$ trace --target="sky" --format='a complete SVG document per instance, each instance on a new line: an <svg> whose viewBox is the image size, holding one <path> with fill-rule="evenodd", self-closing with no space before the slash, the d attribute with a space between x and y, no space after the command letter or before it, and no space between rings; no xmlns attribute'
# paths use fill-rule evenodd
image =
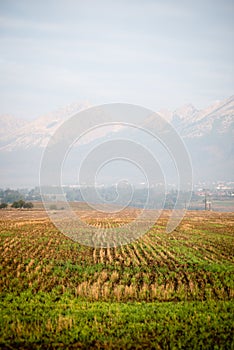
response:
<svg viewBox="0 0 234 350"><path fill-rule="evenodd" d="M234 87L234 60L233 25L234 1L200 0L195 1L121 0L116 1L92 0L60 0L54 1L0 0L0 114L11 114L21 118L31 119L73 103L87 101L93 105L116 102L123 102L137 104L156 111L166 108L172 109L190 102L200 109L216 101L233 95Z"/></svg>

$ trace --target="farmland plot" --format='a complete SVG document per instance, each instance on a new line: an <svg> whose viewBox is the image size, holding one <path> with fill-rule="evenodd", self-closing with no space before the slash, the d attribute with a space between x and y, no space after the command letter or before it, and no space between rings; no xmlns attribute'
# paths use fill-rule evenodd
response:
<svg viewBox="0 0 234 350"><path fill-rule="evenodd" d="M234 265L233 257L234 243L234 213L189 212L176 230L169 234L164 231L170 212L165 211L149 232L133 243L119 247L95 248L84 246L72 241L57 230L43 212L19 212L18 217L15 211L5 211L0 219L1 241L1 279L0 283L2 304L1 328L2 332L0 342L3 347L40 348L66 348L151 348L185 348L189 344L191 348L204 347L206 343L208 348L230 348L232 340L233 279ZM125 212L120 216L106 217L83 211L83 220L101 229L119 226L132 220L135 215L133 211Z"/></svg>

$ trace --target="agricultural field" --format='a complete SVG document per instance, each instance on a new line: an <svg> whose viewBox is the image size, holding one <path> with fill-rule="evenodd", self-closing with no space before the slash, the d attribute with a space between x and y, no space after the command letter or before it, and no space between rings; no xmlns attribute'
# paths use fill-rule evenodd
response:
<svg viewBox="0 0 234 350"><path fill-rule="evenodd" d="M174 232L169 234L164 231L171 211L164 211L156 223L149 232L132 244L114 248L97 248L87 247L72 241L59 232L48 218L45 212L39 208L32 210L4 210L0 211L1 255L1 279L0 348L5 349L228 349L234 348L233 334L234 294L233 274L234 270L234 213L188 211L184 219ZM101 229L111 225L115 226L132 220L137 213L130 209L118 215L107 216L99 215L80 205L79 214L85 221Z"/></svg>

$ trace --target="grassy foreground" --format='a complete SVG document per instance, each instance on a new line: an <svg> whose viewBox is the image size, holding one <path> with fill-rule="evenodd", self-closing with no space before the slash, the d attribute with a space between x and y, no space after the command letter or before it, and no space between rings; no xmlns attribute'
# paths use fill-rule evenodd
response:
<svg viewBox="0 0 234 350"><path fill-rule="evenodd" d="M6 349L16 348L21 349L75 349L79 348L96 349L185 349L231 349L234 344L232 336L233 329L232 324L234 309L233 303L220 301L199 302L137 303L139 302L127 303L90 302L81 301L69 295L63 295L59 297L50 293L39 293L34 295L30 291L21 293L18 297L12 294L3 299L0 325L1 331L0 346Z"/></svg>

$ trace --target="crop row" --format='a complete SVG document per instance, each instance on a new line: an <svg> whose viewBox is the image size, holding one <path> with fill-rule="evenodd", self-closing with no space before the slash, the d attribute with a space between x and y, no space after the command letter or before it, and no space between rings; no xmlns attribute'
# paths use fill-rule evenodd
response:
<svg viewBox="0 0 234 350"><path fill-rule="evenodd" d="M1 263L1 277L0 288L3 293L27 290L29 287L33 293L40 291L50 291L55 290L59 293L69 292L76 296L90 300L114 300L118 301L137 300L153 301L186 300L210 300L231 299L233 295L233 284L232 279L233 269L233 229L232 220L223 222L222 234L215 215L213 220L209 219L206 224L191 220L189 225L186 221L177 230L170 234L164 232L166 220L162 218L149 232L135 242L131 244L113 248L97 248L87 247L74 242L60 233L48 220L30 222L1 220L1 243L0 247ZM93 218L92 224L97 226L101 232L108 226L106 220L103 225L100 219L95 222ZM109 227L113 224L110 219Z"/></svg>

